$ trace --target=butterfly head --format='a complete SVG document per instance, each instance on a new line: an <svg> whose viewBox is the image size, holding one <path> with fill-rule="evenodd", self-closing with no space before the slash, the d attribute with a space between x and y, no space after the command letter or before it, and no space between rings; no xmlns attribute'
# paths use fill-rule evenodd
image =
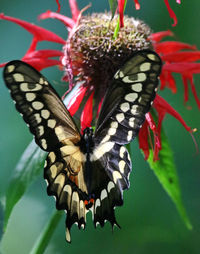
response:
<svg viewBox="0 0 200 254"><path fill-rule="evenodd" d="M83 134L84 140L90 140L93 136L93 128L92 127L88 127L84 129Z"/></svg>

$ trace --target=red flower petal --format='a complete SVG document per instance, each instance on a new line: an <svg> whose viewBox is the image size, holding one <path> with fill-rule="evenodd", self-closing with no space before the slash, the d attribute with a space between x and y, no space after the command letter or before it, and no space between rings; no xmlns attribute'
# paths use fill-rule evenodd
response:
<svg viewBox="0 0 200 254"><path fill-rule="evenodd" d="M170 17L173 19L174 23L173 25L172 23L172 26L176 26L177 24L177 18L174 12L171 8L169 4L168 0L164 0L166 6L168 10ZM177 0L179 4L181 2Z"/></svg>
<svg viewBox="0 0 200 254"><path fill-rule="evenodd" d="M176 93L177 92L176 85L175 81L172 75L169 71L166 71L162 70L162 72L160 76L161 83L160 90L162 90L166 87L169 87L167 88L171 89L172 93Z"/></svg>
<svg viewBox="0 0 200 254"><path fill-rule="evenodd" d="M148 112L145 116L147 122L153 132L154 140L154 148L152 142L151 143L152 148L153 152L153 158L154 160L158 160L159 159L158 154L161 149L161 143L160 130L157 129L159 128L157 128L153 118L151 114L149 113ZM149 132L149 137L151 142L151 136Z"/></svg>
<svg viewBox="0 0 200 254"><path fill-rule="evenodd" d="M73 20L76 22L79 16L80 12L77 5L76 0L69 0L70 7L72 15Z"/></svg>
<svg viewBox="0 0 200 254"><path fill-rule="evenodd" d="M80 105L87 90L87 88L82 86L76 91L76 92L73 96L69 102L68 106L67 107L67 108L71 115L72 116L76 113L79 108Z"/></svg>
<svg viewBox="0 0 200 254"><path fill-rule="evenodd" d="M165 54L175 52L183 49L187 49L196 50L196 46L191 45L189 44L173 41L167 41L165 42L157 43L154 45L156 52L163 54Z"/></svg>
<svg viewBox="0 0 200 254"><path fill-rule="evenodd" d="M148 125L147 121L145 121L142 127L139 132L138 139L139 137L139 148L143 150L145 158L145 160L147 160L149 156L149 151L148 136Z"/></svg>
<svg viewBox="0 0 200 254"><path fill-rule="evenodd" d="M81 131L83 132L84 129L88 127L91 127L92 120L93 114L92 110L93 108L93 100L94 92L92 92L85 105L81 115Z"/></svg>
<svg viewBox="0 0 200 254"><path fill-rule="evenodd" d="M139 0L134 0L135 4L136 11L137 10L141 9L140 8L140 5L138 1Z"/></svg>
<svg viewBox="0 0 200 254"><path fill-rule="evenodd" d="M150 37L150 38L153 42L157 42L161 41L164 37L171 36L175 35L173 33L173 31L172 33L169 29L168 31L163 31L151 34Z"/></svg>
<svg viewBox="0 0 200 254"><path fill-rule="evenodd" d="M53 12L49 10L47 11L46 12L39 15L38 17L39 21L40 19L44 19L51 18L56 19L62 22L63 24L64 22L64 25L71 29L73 28L75 24L74 20L61 14Z"/></svg>
<svg viewBox="0 0 200 254"><path fill-rule="evenodd" d="M59 0L56 0L56 2L58 6L57 12L59 13L61 8L61 6L59 2Z"/></svg>
<svg viewBox="0 0 200 254"><path fill-rule="evenodd" d="M60 37L54 33L50 31L35 25L19 19L7 16L5 16L2 12L0 15L0 19L7 20L15 23L21 26L25 29L32 34L37 41L42 41L44 40L58 43L63 44L65 44L65 40L64 40Z"/></svg>
<svg viewBox="0 0 200 254"><path fill-rule="evenodd" d="M188 126L177 111L174 110L173 107L168 104L162 97L157 94L155 99L153 105L157 111L160 116L160 125L158 129L162 128L161 127L161 123L166 113L170 114L178 120L183 126L187 131L191 131L191 127Z"/></svg>
<svg viewBox="0 0 200 254"><path fill-rule="evenodd" d="M120 27L124 27L124 23L123 18L124 14L123 16L124 10L124 8L125 0L118 0L118 8L120 20Z"/></svg>
<svg viewBox="0 0 200 254"><path fill-rule="evenodd" d="M60 61L58 60L51 59L41 58L22 58L23 61L29 64L39 71L43 70L42 69L56 65L60 65Z"/></svg>
<svg viewBox="0 0 200 254"><path fill-rule="evenodd" d="M196 61L200 59L200 51L186 51L182 52L175 52L166 54L162 56L162 60L165 61L173 63L178 62L189 62Z"/></svg>
<svg viewBox="0 0 200 254"><path fill-rule="evenodd" d="M28 58L44 58L55 57L59 57L63 55L63 52L62 52L58 50L35 50L37 51L30 52L26 54L27 55L23 57L23 59Z"/></svg>

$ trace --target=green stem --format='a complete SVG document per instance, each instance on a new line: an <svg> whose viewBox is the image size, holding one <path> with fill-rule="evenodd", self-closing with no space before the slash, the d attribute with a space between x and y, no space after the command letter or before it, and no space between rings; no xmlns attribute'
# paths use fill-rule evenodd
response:
<svg viewBox="0 0 200 254"><path fill-rule="evenodd" d="M117 38L120 27L120 18L118 18L118 20L114 33L113 38L116 39ZM125 0L123 12L124 12L126 7L127 1L128 0Z"/></svg>
<svg viewBox="0 0 200 254"><path fill-rule="evenodd" d="M58 211L56 210L53 214L48 223L45 227L44 229L39 236L32 249L30 253L31 254L42 254L46 248L57 226L63 214L63 211Z"/></svg>

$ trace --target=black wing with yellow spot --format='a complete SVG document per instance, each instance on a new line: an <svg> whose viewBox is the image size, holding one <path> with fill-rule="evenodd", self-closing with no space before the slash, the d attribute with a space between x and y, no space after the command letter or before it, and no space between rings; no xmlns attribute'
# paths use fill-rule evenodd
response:
<svg viewBox="0 0 200 254"><path fill-rule="evenodd" d="M66 108L53 88L46 79L45 77L32 67L24 62L16 60L10 62L5 66L3 75L6 84L16 105L16 109L22 114L24 120L28 125L32 134L35 136L36 143L45 151L51 151L56 148L61 146L61 142L64 140L70 140L76 143L81 139L78 129Z"/></svg>
<svg viewBox="0 0 200 254"><path fill-rule="evenodd" d="M114 76L113 81L108 90L105 96L99 116L96 128L95 137L100 142L112 141L121 144L126 144L131 142L136 136L145 119L145 115L149 110L152 103L155 97L159 81L159 77L161 70L162 63L160 57L155 52L148 50L138 51L127 61L121 67Z"/></svg>

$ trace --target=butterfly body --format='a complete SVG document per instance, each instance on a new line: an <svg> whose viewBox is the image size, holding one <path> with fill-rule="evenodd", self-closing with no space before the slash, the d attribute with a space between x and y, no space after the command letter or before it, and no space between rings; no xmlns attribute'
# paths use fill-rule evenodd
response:
<svg viewBox="0 0 200 254"><path fill-rule="evenodd" d="M71 242L70 233L71 226L76 222L79 228L85 228L86 222L86 214L90 209L93 214L93 221L96 228L97 223L104 227L105 221L109 221L113 227L115 225L119 226L116 220L114 211L115 207L123 205L123 191L129 187L129 177L132 167L130 157L128 152L124 145L130 143L136 136L145 119L145 115L149 110L155 96L158 83L158 79L161 69L161 60L157 54L149 50L145 50L134 53L130 59L122 65L113 78L113 80L105 95L94 133L92 128L86 128L81 136L76 124L57 94L53 88L42 74L26 63L17 60L9 62L5 67L4 72L4 79L18 110L22 115L24 120L28 125L39 147L48 153L44 168L44 177L48 183L47 190L48 195L53 195L56 199L56 208L60 210L65 210L67 214L66 221L66 240Z"/></svg>

